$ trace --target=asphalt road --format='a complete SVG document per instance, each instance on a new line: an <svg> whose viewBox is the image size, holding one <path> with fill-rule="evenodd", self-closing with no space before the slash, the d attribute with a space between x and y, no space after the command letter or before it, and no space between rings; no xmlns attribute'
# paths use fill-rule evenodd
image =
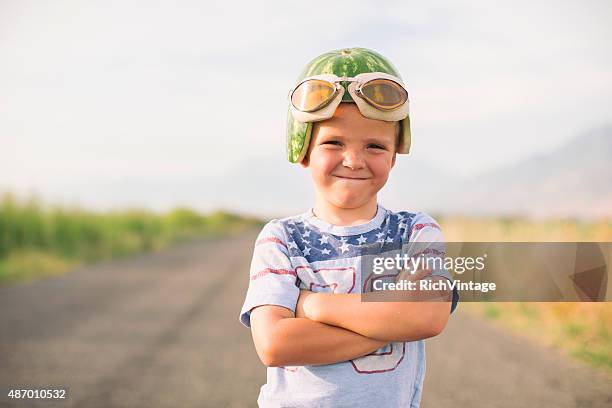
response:
<svg viewBox="0 0 612 408"><path fill-rule="evenodd" d="M60 402L42 401L12 401L0 396L0 406L123 407L254 407L259 388L265 380L265 369L257 359L248 330L237 321L247 284L251 250L256 233L238 238L195 242L161 252L84 268L63 276L7 287L0 287L0 389L69 387L69 399ZM612 407L612 377L570 360L556 352L508 334L462 312L459 305L443 335L427 342L427 373L422 407Z"/></svg>

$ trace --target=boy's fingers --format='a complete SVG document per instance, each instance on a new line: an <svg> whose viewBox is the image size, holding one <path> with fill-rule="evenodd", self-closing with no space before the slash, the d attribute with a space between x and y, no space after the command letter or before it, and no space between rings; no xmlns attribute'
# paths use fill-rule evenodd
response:
<svg viewBox="0 0 612 408"><path fill-rule="evenodd" d="M413 275L415 280L419 280L424 278L432 274L433 270L431 269L420 269L422 270L417 270L415 274Z"/></svg>

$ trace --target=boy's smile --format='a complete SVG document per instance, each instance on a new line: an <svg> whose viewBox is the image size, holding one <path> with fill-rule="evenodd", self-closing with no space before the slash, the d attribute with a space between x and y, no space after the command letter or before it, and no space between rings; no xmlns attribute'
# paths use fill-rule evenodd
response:
<svg viewBox="0 0 612 408"><path fill-rule="evenodd" d="M395 162L396 150L396 123L370 119L362 116L354 103L341 103L331 119L315 123L308 152L302 166L310 168L315 187L317 199L316 209L324 207L327 211L336 212L344 210L355 210L350 212L360 217L362 212L369 213L376 210L376 194L386 183L389 173Z"/></svg>

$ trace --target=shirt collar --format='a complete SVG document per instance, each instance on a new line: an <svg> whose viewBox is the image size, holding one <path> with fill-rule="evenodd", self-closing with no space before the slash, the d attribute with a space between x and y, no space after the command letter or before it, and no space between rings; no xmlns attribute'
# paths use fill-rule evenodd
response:
<svg viewBox="0 0 612 408"><path fill-rule="evenodd" d="M375 216L369 221L365 223L349 226L337 226L319 218L314 213L313 208L310 208L305 214L305 222L314 226L321 231L324 232L339 236L348 236L365 233L380 227L387 214L387 210L380 205L377 205L377 211Z"/></svg>

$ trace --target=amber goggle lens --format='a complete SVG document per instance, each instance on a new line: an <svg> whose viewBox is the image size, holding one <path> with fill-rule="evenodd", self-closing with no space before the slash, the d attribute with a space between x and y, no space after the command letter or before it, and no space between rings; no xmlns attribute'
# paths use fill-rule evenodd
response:
<svg viewBox="0 0 612 408"><path fill-rule="evenodd" d="M402 105L407 101L408 97L407 91L397 83L393 81L385 79L375 79L368 82L362 86L360 91L364 98L371 104L377 108L383 110L392 110L397 108Z"/></svg>
<svg viewBox="0 0 612 408"><path fill-rule="evenodd" d="M304 82L297 87L292 94L291 101L294 107L299 110L305 112L310 112L315 111L325 106L332 100L336 93L336 89L333 83L321 80L313 79Z"/></svg>

